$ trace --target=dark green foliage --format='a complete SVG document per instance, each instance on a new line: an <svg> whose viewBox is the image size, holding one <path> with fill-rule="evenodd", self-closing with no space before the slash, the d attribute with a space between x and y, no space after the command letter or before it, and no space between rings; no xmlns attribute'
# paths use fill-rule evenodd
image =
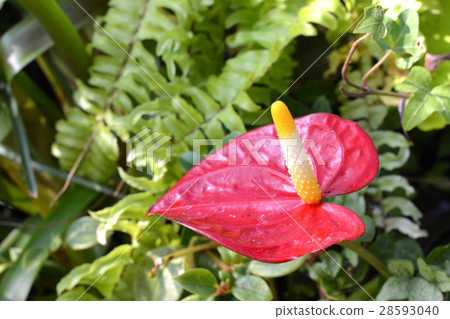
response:
<svg viewBox="0 0 450 319"><path fill-rule="evenodd" d="M448 13L446 1L423 1L421 8L394 1L381 1L380 5L370 7L371 1L337 0L175 0L98 1L91 5L105 14L94 16L100 25L74 19L74 28L82 28L91 65L78 74L90 74L87 80L77 79L53 49L43 55L50 42L44 35L40 46L17 40L14 29L24 32L38 23L31 19L3 34L1 43L17 43L29 56L12 55L17 63L0 67L0 73L7 73L13 90L5 89L6 81L0 81L0 127L1 155L14 149L10 132L20 128L17 117L11 121L6 107L9 101L17 101L31 145L19 144L17 150L30 152L28 158L69 172L80 159L76 174L87 183L101 183L111 193L127 194L121 199L98 197L98 193L75 187L70 188L51 212L48 205L62 185L47 171L37 171L37 186L33 188L27 154L22 154L29 189L40 191L37 200L26 197L27 186L18 165L2 157L0 163L0 199L30 214L42 214L25 220L31 227L14 228L9 237L1 228L0 265L0 298L17 300L48 298L63 300L300 300L320 299L341 300L444 300L450 290L449 246L436 247L430 252L423 250L417 239L428 240L420 204L423 188L418 184L411 185L411 170L420 177L449 174L447 138L450 109L449 62L443 62L434 73L422 66L425 52L440 54L448 52L449 41L444 39ZM379 152L380 170L376 180L358 192L328 200L354 210L364 222L367 233L356 241L387 266L385 276L353 250L336 246L281 264L268 264L249 259L223 247L216 247L192 231L157 216L146 217L147 210L203 157L247 131L272 122L267 107L278 97L285 101L296 116L320 112L335 113L346 119L356 121L371 137ZM354 41L367 32L372 35L361 43L352 58L347 75L352 82L361 85L364 74L388 52L387 59L367 79L367 85L379 91L408 93L403 113L398 115L399 96L374 94L351 98L340 92L340 70ZM419 136L426 131L444 128L437 153L435 167L423 166L418 155L428 142L419 141L413 149L402 128ZM310 49L305 43L333 45L325 56L317 60L318 72L311 77L304 62ZM33 59L42 83L20 70ZM161 145L150 155L138 144L147 139L154 143L153 137ZM194 149L194 139L206 139L210 145ZM40 279L49 277L54 288L41 287ZM2 48L2 63L7 63L10 52ZM448 194L448 187L438 185L443 194ZM48 145L33 142L36 135ZM74 13L63 5L70 19ZM439 34L443 40L438 43L433 34ZM306 70L300 81L294 82ZM25 132L19 136L25 142Z"/></svg>

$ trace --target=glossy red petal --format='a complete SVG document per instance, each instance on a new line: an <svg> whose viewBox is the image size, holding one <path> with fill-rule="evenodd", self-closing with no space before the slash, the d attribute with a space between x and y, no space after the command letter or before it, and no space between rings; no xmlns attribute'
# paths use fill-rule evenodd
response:
<svg viewBox="0 0 450 319"><path fill-rule="evenodd" d="M299 118L295 120L300 134L303 141L310 139L314 142L317 147L318 153L323 158L323 163L318 163L318 156L313 156L312 152L313 148L308 149L321 190L324 198L354 192L368 185L375 177L378 171L379 164L377 151L370 137L361 129L359 125L352 121L342 119L336 115L319 113Z"/></svg>
<svg viewBox="0 0 450 319"><path fill-rule="evenodd" d="M284 262L344 240L350 240L360 237L364 232L364 225L357 215L342 206L328 203L309 205L302 201L295 190L285 167L274 125L269 125L243 135L209 156L191 170L159 201L151 207L149 214L159 214L178 222L214 240L228 248L252 258L267 262ZM365 132L355 123L341 119L332 114L315 114L295 120L304 144L308 151L313 167L324 197L356 191L369 183L374 177L378 169L378 158L372 142Z"/></svg>
<svg viewBox="0 0 450 319"><path fill-rule="evenodd" d="M254 198L247 201L234 201L232 197L221 199L224 201L201 205L194 204L196 195L200 195L203 190L200 184L194 184L186 194L191 194L179 198L176 204L164 212L159 210L164 205L157 205L152 208L151 213L161 214L170 219L180 223L232 250L253 259L265 262L274 263L286 262L315 251L326 248L343 240L352 240L364 235L364 224L354 212L340 205L324 202L317 205L304 204L299 198L291 198L280 195L276 201L271 198L261 189L255 194Z"/></svg>
<svg viewBox="0 0 450 319"><path fill-rule="evenodd" d="M321 189L323 198L354 192L366 186L377 174L379 165L377 151L370 137L355 122L342 119L336 115L325 113L318 113L295 119L295 122L305 148L310 158L317 179ZM248 151L248 144L254 145L261 140L271 140L271 143L265 143L259 150L258 155L267 160L267 166L289 177L278 141L274 125L268 125L242 135L236 143L241 154L235 162L238 164L242 163L244 158L249 157L253 159L248 165L261 166L256 157ZM225 146L223 155L227 156L227 146ZM247 146L243 144L243 140L247 140Z"/></svg>

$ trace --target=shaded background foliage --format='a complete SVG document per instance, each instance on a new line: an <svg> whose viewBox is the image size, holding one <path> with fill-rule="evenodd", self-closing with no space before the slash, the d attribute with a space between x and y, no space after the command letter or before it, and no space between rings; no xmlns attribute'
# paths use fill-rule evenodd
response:
<svg viewBox="0 0 450 319"><path fill-rule="evenodd" d="M34 8L31 1L0 1L1 62L0 71L0 197L1 203L0 298L18 300L196 300L309 300L313 299L356 300L371 299L333 260L338 261L372 297L382 300L448 300L450 287L449 204L449 86L450 62L443 59L435 71L425 69L425 53L444 54L450 51L448 2L436 0L418 1L379 1L379 8L370 1L334 0L226 0L189 0L79 1L100 24L96 24L71 0L49 1L41 8ZM250 260L222 247L217 247L188 229L154 216L145 220L146 210L193 166L193 138L229 140L249 130L271 123L267 106L282 95L295 117L317 112L331 112L358 122L371 136L380 154L380 175L360 192L332 199L356 212L366 224L366 234L357 241L386 263L392 276L386 279L351 249L332 246L328 255L318 252L284 264L272 265ZM133 167L127 167L127 141L147 128L170 137L171 161L160 168L152 165L166 156L162 147L152 158L134 151ZM342 80L340 71L354 41L362 35L370 33L353 54L347 73L348 79L361 87L364 74L392 48L384 63L371 74L366 83L372 89L409 94L399 115L399 96L374 94L351 97L341 93L340 87L359 93ZM54 206L49 207L77 160L81 161L71 185ZM50 21L67 21L59 26L68 32L61 36ZM142 173L149 164L153 169L151 176ZM179 258L163 259L172 253ZM160 257L164 262L156 270Z"/></svg>

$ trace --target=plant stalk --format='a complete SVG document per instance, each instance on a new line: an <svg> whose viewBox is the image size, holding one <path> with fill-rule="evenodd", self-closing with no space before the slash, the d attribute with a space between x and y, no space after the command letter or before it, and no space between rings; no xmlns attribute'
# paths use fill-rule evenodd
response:
<svg viewBox="0 0 450 319"><path fill-rule="evenodd" d="M338 244L344 247L350 249L355 252L362 258L365 260L372 266L381 274L386 278L388 278L392 276L391 272L388 269L385 264L381 261L374 255L365 248L357 243L353 241L343 241Z"/></svg>

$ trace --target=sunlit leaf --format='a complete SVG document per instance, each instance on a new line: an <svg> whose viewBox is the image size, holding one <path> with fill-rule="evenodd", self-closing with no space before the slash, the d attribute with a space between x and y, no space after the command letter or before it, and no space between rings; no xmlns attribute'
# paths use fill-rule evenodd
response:
<svg viewBox="0 0 450 319"><path fill-rule="evenodd" d="M256 276L248 275L239 278L235 283L232 288L232 292L234 296L240 300L247 301L265 301L272 299L272 294L270 289L268 285L262 278Z"/></svg>
<svg viewBox="0 0 450 319"><path fill-rule="evenodd" d="M131 263L130 253L131 253L129 245L121 245L112 250L110 253L96 260L91 264L86 264L73 268L70 273L63 278L58 284L57 289L58 294L62 294L64 291L73 289L76 285L82 285L86 286L86 289L91 285L101 292L106 297L111 296L116 283L120 277L122 271L126 264Z"/></svg>
<svg viewBox="0 0 450 319"><path fill-rule="evenodd" d="M393 217L385 219L385 223L386 227L386 231L389 232L393 230L397 230L410 237L415 239L428 236L427 231L420 228L417 224L413 222L409 219L402 217Z"/></svg>
<svg viewBox="0 0 450 319"><path fill-rule="evenodd" d="M248 268L249 272L262 277L271 278L281 277L291 273L298 269L306 260L308 257L308 255L299 258L295 260L285 263L277 264L273 264L265 263L257 261L251 261Z"/></svg>
<svg viewBox="0 0 450 319"><path fill-rule="evenodd" d="M217 281L215 277L211 272L206 269L193 269L186 272L175 278L184 288L192 293L200 295L211 295L215 293L218 287Z"/></svg>
<svg viewBox="0 0 450 319"><path fill-rule="evenodd" d="M385 37L387 33L387 28L383 21L384 17L384 13L382 7L369 7L371 8L365 9L364 16L363 20L358 24L353 33L371 33L374 39L377 40Z"/></svg>
<svg viewBox="0 0 450 319"><path fill-rule="evenodd" d="M94 246L97 242L96 234L95 233L98 226L98 222L93 219L89 216L85 216L78 219L70 225L66 233L65 238L65 242L68 247L74 250L81 250L89 248Z"/></svg>
<svg viewBox="0 0 450 319"><path fill-rule="evenodd" d="M395 276L406 279L411 278L414 274L415 270L413 262L409 260L396 259L392 259L388 261L387 266L390 272Z"/></svg>
<svg viewBox="0 0 450 319"><path fill-rule="evenodd" d="M411 72L405 80L396 86L397 91L398 90L412 93L412 97L410 98L406 107L403 122L404 129L409 131L424 121L435 112L437 112L450 124L450 83L440 85L432 88L432 81L430 72L423 67L416 66L412 68Z"/></svg>
<svg viewBox="0 0 450 319"><path fill-rule="evenodd" d="M379 149L383 146L387 146L396 151L387 151L379 153L380 164L380 168L383 168L387 170L392 170L400 167L404 165L408 159L410 154L409 144L405 137L401 134L390 131L376 131L369 133L377 149Z"/></svg>

